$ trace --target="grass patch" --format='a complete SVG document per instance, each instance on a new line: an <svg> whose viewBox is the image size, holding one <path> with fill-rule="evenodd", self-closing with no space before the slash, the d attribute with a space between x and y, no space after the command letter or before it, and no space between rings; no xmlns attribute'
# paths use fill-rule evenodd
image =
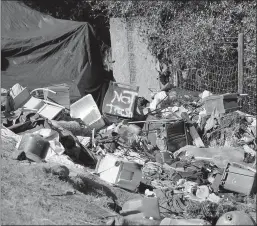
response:
<svg viewBox="0 0 257 226"><path fill-rule="evenodd" d="M112 215L117 214L109 207L116 203L121 206L127 200L140 196L139 195L119 188L114 187L102 181L96 176L90 174L88 171L75 176L72 176L65 180L60 180L58 176L52 175L49 169L53 164L49 163L30 163L26 161L18 161L10 159L9 157L15 149L15 142L6 142L2 146L2 155L1 194L2 210L1 214L2 223L6 225L14 224L27 225L31 224L38 225L70 224L74 225L89 224L104 224ZM65 195L67 191L75 191L77 192L73 195Z"/></svg>

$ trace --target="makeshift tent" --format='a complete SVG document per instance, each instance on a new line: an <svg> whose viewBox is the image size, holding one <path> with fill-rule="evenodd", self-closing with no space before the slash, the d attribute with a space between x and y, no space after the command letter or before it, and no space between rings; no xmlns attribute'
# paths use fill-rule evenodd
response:
<svg viewBox="0 0 257 226"><path fill-rule="evenodd" d="M70 87L71 99L84 95L88 93L92 93L94 97L99 96L102 89L103 83L106 78L104 77L102 61L98 44L92 26L86 22L80 22L57 19L34 10L19 1L2 1L1 18L1 55L2 87L6 88L10 88L16 83L20 83L21 85L30 89L47 86L53 84L67 83Z"/></svg>

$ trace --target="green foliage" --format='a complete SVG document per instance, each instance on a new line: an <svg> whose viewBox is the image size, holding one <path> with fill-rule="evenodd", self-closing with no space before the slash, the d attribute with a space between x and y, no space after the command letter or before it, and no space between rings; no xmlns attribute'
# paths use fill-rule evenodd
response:
<svg viewBox="0 0 257 226"><path fill-rule="evenodd" d="M98 0L95 7L109 17L141 17L142 22L142 35L148 40L149 48L156 57L162 62L179 69L197 67L215 59L224 60L233 60L237 61L237 43L230 42L237 42L238 33L244 32L246 45L245 58L245 63L251 67L255 67L256 58L255 54L256 42L256 5L255 1L238 1L234 0L214 1L208 1L204 0L196 1L110 1Z"/></svg>
<svg viewBox="0 0 257 226"><path fill-rule="evenodd" d="M79 21L85 21L90 23L94 28L96 32L98 39L106 44L110 46L110 37L108 25L108 21L105 15L95 7L94 3L90 1L86 0L54 0L50 1L38 0L23 0L24 3L30 7L41 12L52 16L56 18L61 19Z"/></svg>
<svg viewBox="0 0 257 226"><path fill-rule="evenodd" d="M256 68L256 55L255 51L256 47L256 2L253 0L202 0L195 1L191 0L177 1L142 1L144 0L132 1L84 0L65 0L43 1L23 0L30 6L58 18L82 21L87 21L95 27L100 39L110 46L110 40L108 32L109 20L110 17L117 17L134 18L141 21L141 35L148 41L149 49L161 62L166 64L173 68L178 69L197 67L216 60L222 61L231 60L237 62L237 37L239 32L244 32L245 36L245 64L251 69Z"/></svg>

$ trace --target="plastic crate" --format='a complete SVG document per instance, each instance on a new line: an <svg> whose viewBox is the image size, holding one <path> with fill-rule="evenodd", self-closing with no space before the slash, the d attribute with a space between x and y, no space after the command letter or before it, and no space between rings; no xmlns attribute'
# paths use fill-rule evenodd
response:
<svg viewBox="0 0 257 226"><path fill-rule="evenodd" d="M97 131L105 126L105 123L99 110L91 94L88 94L74 103L70 106L70 114L72 118L79 118L87 125L93 129L94 127Z"/></svg>

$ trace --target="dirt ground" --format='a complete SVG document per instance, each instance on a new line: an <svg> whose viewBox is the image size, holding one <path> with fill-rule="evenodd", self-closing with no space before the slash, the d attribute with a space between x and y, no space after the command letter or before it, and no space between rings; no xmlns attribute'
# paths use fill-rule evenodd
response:
<svg viewBox="0 0 257 226"><path fill-rule="evenodd" d="M30 163L26 161L18 161L10 159L10 155L15 149L15 143L11 140L2 142L1 194L2 209L1 213L2 225L9 225L15 224L24 225L50 225L57 224L62 225L66 224L79 225L88 224L92 225L99 224L103 224L112 216L116 214L114 210L115 202L119 207L127 200L141 196L135 193L126 191L117 187L113 187L100 180L95 176L86 171L62 180L51 174L48 169L52 165L48 163ZM65 195L67 191L76 193L72 195Z"/></svg>

